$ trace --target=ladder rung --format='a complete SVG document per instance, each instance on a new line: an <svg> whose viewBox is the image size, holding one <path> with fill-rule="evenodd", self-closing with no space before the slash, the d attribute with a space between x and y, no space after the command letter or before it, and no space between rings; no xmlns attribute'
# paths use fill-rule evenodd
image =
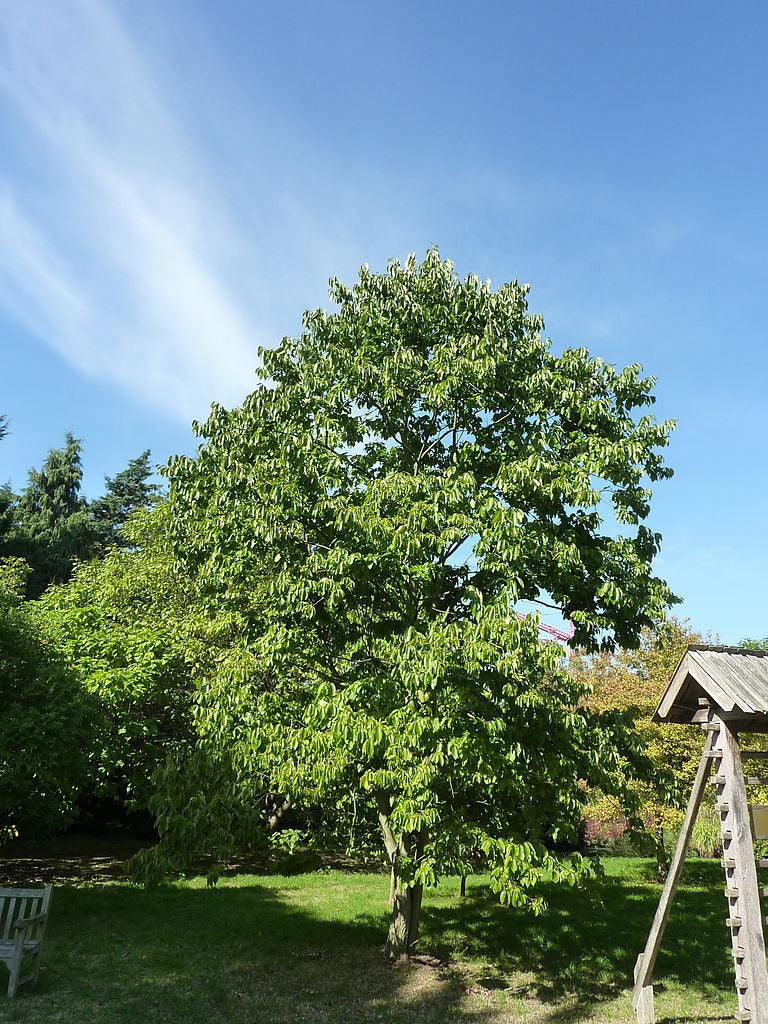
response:
<svg viewBox="0 0 768 1024"><path fill-rule="evenodd" d="M743 978L737 978L735 982L735 986L737 990L741 992L745 992L749 987L747 979Z"/></svg>
<svg viewBox="0 0 768 1024"><path fill-rule="evenodd" d="M756 866L759 868L768 868L768 858L757 858L756 861Z"/></svg>
<svg viewBox="0 0 768 1024"><path fill-rule="evenodd" d="M727 814L729 811L729 803L726 801L716 803L716 810L722 814Z"/></svg>
<svg viewBox="0 0 768 1024"><path fill-rule="evenodd" d="M727 898L732 899L737 899L739 896L739 889L734 887L729 887L724 889L724 894Z"/></svg>
<svg viewBox="0 0 768 1024"><path fill-rule="evenodd" d="M732 951L733 958L738 961L746 958L746 949L741 946L736 946Z"/></svg>
<svg viewBox="0 0 768 1024"><path fill-rule="evenodd" d="M736 868L736 863L735 858L725 857L721 859L721 864L725 869L732 870ZM767 860L765 866L768 866L768 862Z"/></svg>
<svg viewBox="0 0 768 1024"><path fill-rule="evenodd" d="M742 918L737 916L732 917L728 917L726 920L726 926L733 928L740 928L742 924Z"/></svg>
<svg viewBox="0 0 768 1024"><path fill-rule="evenodd" d="M753 840L757 841L758 840L768 840L768 833L755 833L753 836Z"/></svg>
<svg viewBox="0 0 768 1024"><path fill-rule="evenodd" d="M724 829L721 834L723 841L731 841L733 837L733 832L729 829Z"/></svg>
<svg viewBox="0 0 768 1024"><path fill-rule="evenodd" d="M768 778L764 777L746 777L744 781L746 786L768 786Z"/></svg>
<svg viewBox="0 0 768 1024"><path fill-rule="evenodd" d="M748 1022L752 1019L750 1010L738 1010L734 1015L735 1020L744 1022Z"/></svg>
<svg viewBox="0 0 768 1024"><path fill-rule="evenodd" d="M712 750L706 752L702 755L705 759L718 760L722 758L722 751L718 750Z"/></svg>
<svg viewBox="0 0 768 1024"><path fill-rule="evenodd" d="M716 786L725 786L727 781L725 775L714 775L709 781Z"/></svg>
<svg viewBox="0 0 768 1024"><path fill-rule="evenodd" d="M768 760L768 751L741 751L741 756L742 760L750 759L755 760Z"/></svg>
<svg viewBox="0 0 768 1024"><path fill-rule="evenodd" d="M708 732L713 732L718 733L720 729L719 723L706 723L702 725L703 731Z"/></svg>

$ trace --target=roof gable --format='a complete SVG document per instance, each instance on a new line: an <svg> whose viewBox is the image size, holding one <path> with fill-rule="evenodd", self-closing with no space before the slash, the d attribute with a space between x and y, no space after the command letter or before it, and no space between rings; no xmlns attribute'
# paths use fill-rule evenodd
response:
<svg viewBox="0 0 768 1024"><path fill-rule="evenodd" d="M690 645L678 665L653 716L653 721L691 723L700 708L700 701L705 698L721 717L741 721L760 719L762 725L768 713L768 652L739 648L705 645Z"/></svg>

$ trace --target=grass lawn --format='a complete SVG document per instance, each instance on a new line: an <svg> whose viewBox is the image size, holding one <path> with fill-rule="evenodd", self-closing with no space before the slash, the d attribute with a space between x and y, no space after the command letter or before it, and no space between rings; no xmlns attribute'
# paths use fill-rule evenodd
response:
<svg viewBox="0 0 768 1024"><path fill-rule="evenodd" d="M14 1002L4 999L7 976L0 964L0 1021L24 1024L213 1024L269 1024L365 1022L488 1024L564 1024L633 1021L628 988L635 959L643 946L659 895L650 861L606 860L608 880L585 891L550 891L548 912L538 918L496 904L477 878L469 881L467 899L460 900L455 878L426 894L419 956L414 963L392 967L380 957L388 917L386 876L330 870L289 877L239 874L208 890L200 878L151 892L115 879L116 872L102 868L56 883L38 990L23 986ZM660 1024L696 1024L731 1020L736 1006L721 869L717 862L689 861L656 968L656 1012ZM0 876L19 884L18 865L0 859Z"/></svg>

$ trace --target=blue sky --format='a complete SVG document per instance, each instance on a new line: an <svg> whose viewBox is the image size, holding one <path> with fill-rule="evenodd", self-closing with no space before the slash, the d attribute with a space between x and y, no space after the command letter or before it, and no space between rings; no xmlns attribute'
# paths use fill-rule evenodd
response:
<svg viewBox="0 0 768 1024"><path fill-rule="evenodd" d="M129 2L0 0L0 410L9 416L11 433L0 445L0 476L18 488L68 429L84 439L85 493L92 496L133 457L149 447L156 461L195 448L189 422L205 416L209 402L236 403L252 388L256 347L298 332L303 309L326 304L329 276L351 280L363 261L375 268L436 243L461 273L531 282L531 308L543 314L555 348L577 343L619 365L638 360L658 379L656 415L680 422L667 456L676 476L656 489L652 524L665 538L657 569L685 601L680 613L727 642L768 633L765 463L768 296L767 8L764 4L539 2L522 4L386 3Z"/></svg>

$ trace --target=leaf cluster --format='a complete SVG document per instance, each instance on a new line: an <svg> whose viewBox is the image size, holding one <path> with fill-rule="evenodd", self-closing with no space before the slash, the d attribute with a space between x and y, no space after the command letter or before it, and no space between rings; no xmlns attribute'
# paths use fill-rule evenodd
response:
<svg viewBox="0 0 768 1024"><path fill-rule="evenodd" d="M590 689L589 706L604 712L616 711L626 717L641 740L647 755L653 765L653 773L649 778L634 780L631 784L642 804L642 817L646 830L659 835L662 829L678 826L681 818L680 808L689 793L701 755L704 740L698 730L667 723L653 723L652 717L663 692L688 645L707 641L683 622L671 616L651 629L645 628L641 634L639 646L635 649L579 657L572 660L570 669ZM598 805L602 805L597 815L605 817L607 806L600 793L594 793L585 812L588 817L594 815ZM614 817L621 812L614 804Z"/></svg>
<svg viewBox="0 0 768 1024"><path fill-rule="evenodd" d="M53 643L84 692L92 698L98 723L89 751L89 790L98 798L118 799L129 811L148 807L152 772L165 761L169 747L189 742L192 735L191 705L196 676L211 659L215 645L196 612L185 580L174 572L165 536L169 508L161 504L153 510L138 511L124 529L128 548L111 547L103 559L78 564L68 584L50 588L34 606Z"/></svg>
<svg viewBox="0 0 768 1024"><path fill-rule="evenodd" d="M76 798L86 776L85 752L91 739L93 704L80 688L74 675L57 653L48 634L23 598L28 568L20 559L0 559L0 761L0 842L17 835L32 837L45 836L69 822L76 814Z"/></svg>

